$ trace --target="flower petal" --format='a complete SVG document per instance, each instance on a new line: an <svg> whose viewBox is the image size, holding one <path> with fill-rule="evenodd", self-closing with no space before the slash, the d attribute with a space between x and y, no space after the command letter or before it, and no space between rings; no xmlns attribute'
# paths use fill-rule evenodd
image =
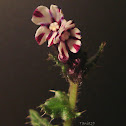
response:
<svg viewBox="0 0 126 126"><path fill-rule="evenodd" d="M64 18L61 24L61 27L65 27L65 26L67 22Z"/></svg>
<svg viewBox="0 0 126 126"><path fill-rule="evenodd" d="M70 31L72 37L74 37L78 39L82 39L81 38L80 30L77 28L75 28Z"/></svg>
<svg viewBox="0 0 126 126"><path fill-rule="evenodd" d="M71 29L75 27L75 25L72 20L68 20L70 21L66 22L65 26L65 30L67 30Z"/></svg>
<svg viewBox="0 0 126 126"><path fill-rule="evenodd" d="M67 22L64 18L63 20L60 27L58 31L59 35L61 36L61 35L65 30L65 26Z"/></svg>
<svg viewBox="0 0 126 126"><path fill-rule="evenodd" d="M59 55L58 54L58 59L63 62L65 62L69 59L69 55L67 50L66 47L65 43L61 41L58 47Z"/></svg>
<svg viewBox="0 0 126 126"><path fill-rule="evenodd" d="M51 31L47 38L48 42L48 47L49 47L54 44L55 44L57 32L55 32Z"/></svg>
<svg viewBox="0 0 126 126"><path fill-rule="evenodd" d="M60 24L62 20L63 18L64 20L64 14L63 16L62 10L55 5L51 5L50 7L50 11L54 20Z"/></svg>
<svg viewBox="0 0 126 126"><path fill-rule="evenodd" d="M61 34L60 36L59 32L57 32L57 36L56 34L54 44L56 44L60 42L60 38Z"/></svg>
<svg viewBox="0 0 126 126"><path fill-rule="evenodd" d="M68 41L67 39L67 44L69 48L70 51L74 53L77 53L80 49L81 45L81 41L80 40L70 39Z"/></svg>
<svg viewBox="0 0 126 126"><path fill-rule="evenodd" d="M41 45L45 42L50 32L50 30L45 26L40 26L37 30L35 36L35 38L38 44Z"/></svg>
<svg viewBox="0 0 126 126"><path fill-rule="evenodd" d="M47 7L43 6L38 6L33 13L32 19L31 19L33 23L35 23L37 25L43 25L50 24L52 21L51 14L50 16L49 9Z"/></svg>

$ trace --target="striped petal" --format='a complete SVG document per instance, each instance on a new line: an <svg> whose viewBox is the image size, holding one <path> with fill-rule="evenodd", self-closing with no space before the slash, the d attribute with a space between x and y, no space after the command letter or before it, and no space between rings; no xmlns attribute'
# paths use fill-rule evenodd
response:
<svg viewBox="0 0 126 126"><path fill-rule="evenodd" d="M57 36L56 34L54 44L56 44L60 42L60 38L61 34L60 36L59 32L57 32Z"/></svg>
<svg viewBox="0 0 126 126"><path fill-rule="evenodd" d="M51 23L52 21L51 14L50 16L49 9L47 7L43 6L38 6L33 13L32 19L31 19L33 23L35 23L37 25L46 25Z"/></svg>
<svg viewBox="0 0 126 126"><path fill-rule="evenodd" d="M77 38L77 39L81 39L81 34L79 33L81 33L79 29L77 28L75 28L70 31L71 36Z"/></svg>
<svg viewBox="0 0 126 126"><path fill-rule="evenodd" d="M67 30L71 29L75 27L75 25L72 20L68 20L70 21L66 22L65 26L65 30Z"/></svg>
<svg viewBox="0 0 126 126"><path fill-rule="evenodd" d="M65 27L65 26L67 22L64 18L61 24L61 27Z"/></svg>
<svg viewBox="0 0 126 126"><path fill-rule="evenodd" d="M35 38L38 44L41 45L45 42L50 32L50 30L45 26L40 26L37 30L35 36Z"/></svg>
<svg viewBox="0 0 126 126"><path fill-rule="evenodd" d="M51 31L47 38L48 42L48 47L49 47L54 44L55 44L57 32L55 32Z"/></svg>
<svg viewBox="0 0 126 126"><path fill-rule="evenodd" d="M67 44L69 48L70 51L74 53L77 53L80 49L81 45L81 41L80 40L70 39L68 41L67 39Z"/></svg>
<svg viewBox="0 0 126 126"><path fill-rule="evenodd" d="M58 59L63 62L65 62L69 59L69 55L67 50L66 47L65 43L61 41L58 47L59 55L58 54Z"/></svg>
<svg viewBox="0 0 126 126"><path fill-rule="evenodd" d="M50 7L50 11L54 20L60 24L62 20L63 18L64 20L64 14L63 16L62 10L55 5L51 5Z"/></svg>

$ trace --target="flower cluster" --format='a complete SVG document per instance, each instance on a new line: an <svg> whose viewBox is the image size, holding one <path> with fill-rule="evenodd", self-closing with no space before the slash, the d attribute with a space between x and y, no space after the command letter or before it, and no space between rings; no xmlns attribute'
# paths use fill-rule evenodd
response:
<svg viewBox="0 0 126 126"><path fill-rule="evenodd" d="M75 27L75 25L72 20L66 21L64 18L64 14L63 16L62 10L55 5L51 5L49 10L47 7L43 6L38 6L33 13L32 20L32 22L36 24L41 26L37 29L35 36L35 38L38 44L41 45L46 41L48 41L48 47L55 44L58 46L58 53L59 51L58 58L59 60L65 63L69 58L69 49L72 53L76 53L80 50L81 44L80 38L81 39L80 31L79 29Z"/></svg>

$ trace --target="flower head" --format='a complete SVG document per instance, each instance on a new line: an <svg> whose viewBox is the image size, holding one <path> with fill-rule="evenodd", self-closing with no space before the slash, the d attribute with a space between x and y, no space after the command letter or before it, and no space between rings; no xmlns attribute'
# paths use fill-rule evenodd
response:
<svg viewBox="0 0 126 126"><path fill-rule="evenodd" d="M75 27L75 25L72 20L66 21L64 18L64 16L60 8L59 8L55 5L51 5L49 10L47 7L43 6L41 6L37 7L33 13L32 20L32 22L36 24L37 25L41 25L37 30L35 36L35 38L38 44L41 45L47 40L48 40L48 47L49 47L54 44L57 44L58 46L58 50L59 54L58 57L60 61L65 62L69 59L69 55L68 50L69 50L73 53L77 53L80 49L81 43L80 39L81 39L80 31L79 29Z"/></svg>

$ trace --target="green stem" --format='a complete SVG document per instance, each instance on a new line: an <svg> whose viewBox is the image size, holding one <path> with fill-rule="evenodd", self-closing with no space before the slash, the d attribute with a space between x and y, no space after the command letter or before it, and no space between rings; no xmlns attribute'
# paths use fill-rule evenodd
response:
<svg viewBox="0 0 126 126"><path fill-rule="evenodd" d="M77 96L78 84L77 83L73 83L70 79L69 81L70 85L69 90L69 102L72 109L75 110L77 100Z"/></svg>
<svg viewBox="0 0 126 126"><path fill-rule="evenodd" d="M70 85L69 90L69 101L72 111L74 111L76 106L77 98L78 84L79 83L75 83L70 80L69 81ZM70 119L64 122L64 126L71 126L72 124L72 119Z"/></svg>
<svg viewBox="0 0 126 126"><path fill-rule="evenodd" d="M65 121L63 125L64 126L71 126L72 124L72 119L68 119L70 120Z"/></svg>

